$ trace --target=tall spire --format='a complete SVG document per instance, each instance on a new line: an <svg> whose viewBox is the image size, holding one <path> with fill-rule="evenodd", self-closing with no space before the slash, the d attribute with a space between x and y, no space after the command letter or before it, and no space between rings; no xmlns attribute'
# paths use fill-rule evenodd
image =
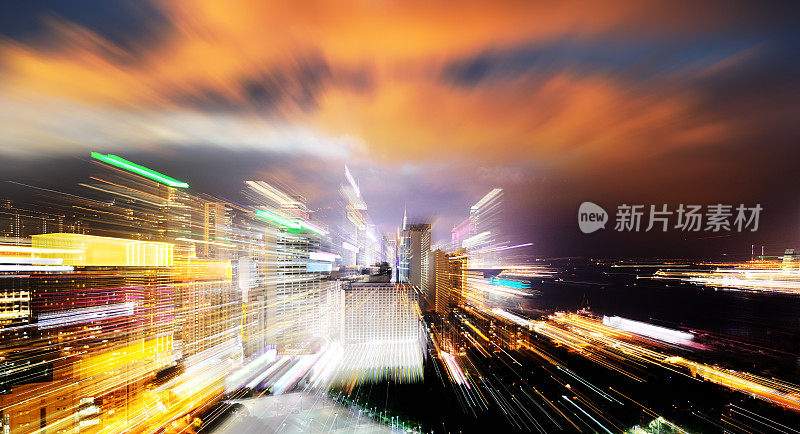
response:
<svg viewBox="0 0 800 434"><path fill-rule="evenodd" d="M407 218L406 211L406 207L404 204L403 226L403 230L407 229L406 228Z"/></svg>

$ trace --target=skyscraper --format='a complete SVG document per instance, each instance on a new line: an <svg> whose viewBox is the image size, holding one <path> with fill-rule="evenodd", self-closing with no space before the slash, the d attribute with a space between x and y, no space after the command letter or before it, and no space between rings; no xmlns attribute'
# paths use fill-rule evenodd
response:
<svg viewBox="0 0 800 434"><path fill-rule="evenodd" d="M446 254L441 250L437 250L431 253L435 270L434 294L435 300L435 309L437 313L444 316L448 314L451 309L463 303L463 287L465 283L465 273L467 269L467 257L464 253Z"/></svg>
<svg viewBox="0 0 800 434"><path fill-rule="evenodd" d="M247 181L251 198L259 208L255 214L270 223L263 232L266 255L265 281L266 291L264 302L267 345L277 345L278 354L309 352L309 341L321 334L320 318L326 291L330 285L325 272L330 272L330 267L320 268L312 259L313 254L319 252L321 239L328 231L306 220L297 220L298 216L308 216L308 211L302 198L290 195L262 181Z"/></svg>
<svg viewBox="0 0 800 434"><path fill-rule="evenodd" d="M342 250L339 252L343 259L342 264L347 265L354 265L358 267L364 267L375 264L380 255L380 248L375 226L367 212L367 205L361 194L360 187L346 165L345 167L345 177L347 182L341 185L340 192L345 202L345 220L342 226L341 236L343 240L341 246Z"/></svg>
<svg viewBox="0 0 800 434"><path fill-rule="evenodd" d="M503 190L496 187L470 208L469 227L469 238L462 241L462 246L470 251L471 259L470 266L474 268L491 268L500 265L501 259L499 249L508 245L503 226Z"/></svg>
<svg viewBox="0 0 800 434"><path fill-rule="evenodd" d="M404 260L407 264L407 282L418 287L425 297L430 300L432 305L433 297L430 279L431 269L430 249L431 243L431 225L424 223L410 225L403 231L404 253Z"/></svg>
<svg viewBox="0 0 800 434"><path fill-rule="evenodd" d="M342 340L344 351L337 382L351 386L364 381L376 381L387 378L402 382L421 378L426 338L417 298L417 294L408 284L374 283L347 283L342 286L344 297Z"/></svg>
<svg viewBox="0 0 800 434"><path fill-rule="evenodd" d="M452 228L451 233L451 250L449 250L453 252L458 249L463 247L462 244L464 240L470 237L470 219L466 218L458 224Z"/></svg>

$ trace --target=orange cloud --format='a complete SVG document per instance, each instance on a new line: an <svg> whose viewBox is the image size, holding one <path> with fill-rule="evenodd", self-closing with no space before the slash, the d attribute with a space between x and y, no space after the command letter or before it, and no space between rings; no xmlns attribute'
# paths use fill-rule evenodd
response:
<svg viewBox="0 0 800 434"><path fill-rule="evenodd" d="M669 89L648 93L636 92L608 78L562 73L547 77L525 77L510 81L499 81L473 88L453 88L432 80L387 81L376 93L357 95L346 92L331 91L324 96L316 121L330 131L357 133L380 157L419 160L428 158L477 159L493 164L528 159L557 167L579 170L584 166L602 161L620 163L657 156L683 146L694 146L719 142L731 135L731 127L721 123L709 125L708 120L698 114L692 94Z"/></svg>
<svg viewBox="0 0 800 434"><path fill-rule="evenodd" d="M491 2L468 1L457 3L422 1L395 2L385 1L323 1L307 3L251 0L228 2L209 0L165 1L160 8L174 28L163 35L161 43L134 57L87 29L62 20L50 19L51 38L57 46L43 51L7 42L0 50L5 66L2 76L8 83L56 95L118 104L167 103L180 94L191 94L199 89L209 89L245 103L240 80L274 68L291 66L296 53L319 52L332 64L361 65L367 63L387 68L409 62L465 55L489 48L499 48L569 36L594 37L611 30L628 29L632 31L669 32L704 29L724 20L725 12L696 6L688 10L666 4L619 1L591 3L581 2L537 2L515 1Z"/></svg>
<svg viewBox="0 0 800 434"><path fill-rule="evenodd" d="M472 88L452 86L439 80L440 67L448 60L491 49L551 41L568 36L590 39L611 33L650 34L707 31L712 26L735 21L736 10L721 11L704 7L680 8L671 3L621 1L603 2L521 2L353 1L288 2L191 0L164 3L159 7L174 28L164 33L159 43L134 55L108 42L90 30L65 21L49 21L55 46L45 50L7 42L0 47L3 63L0 75L6 88L22 89L92 105L154 112L180 109L189 100L196 102L188 110L202 110L202 101L212 95L246 111L248 117L266 116L261 107L253 106L245 81L271 78L278 93L301 96L308 91L293 73L303 69L303 56L318 56L333 69L329 78L335 81L343 71L362 67L374 73L374 84L367 92L334 85L321 86L312 97L319 104L310 110L291 97L277 103L280 114L291 122L309 123L331 133L357 135L371 151L385 158L420 159L430 157L480 158L499 163L523 158L540 159L554 166L577 168L601 160L622 162L665 152L674 147L692 146L726 138L732 126L698 117L692 92L678 88L634 91L610 77L564 71L541 77L526 76Z"/></svg>

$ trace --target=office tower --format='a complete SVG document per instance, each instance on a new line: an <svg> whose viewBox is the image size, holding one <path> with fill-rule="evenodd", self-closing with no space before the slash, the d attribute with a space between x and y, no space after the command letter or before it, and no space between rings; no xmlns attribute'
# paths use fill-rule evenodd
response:
<svg viewBox="0 0 800 434"><path fill-rule="evenodd" d="M265 310L266 336L267 345L275 345L279 354L299 354L311 351L310 342L321 335L320 314L325 296L324 292L331 286L325 283L331 270L330 263L325 264L312 258L326 256L320 251L321 239L329 232L306 219L309 215L303 199L296 195L290 195L264 181L248 181L248 196L258 208L254 214L270 224L265 228L264 241L266 252L265 275L266 291L262 306Z"/></svg>
<svg viewBox="0 0 800 434"><path fill-rule="evenodd" d="M345 176L347 183L343 183L340 188L340 193L345 202L345 220L342 226L342 251L338 253L349 261L342 261L346 265L351 265L361 268L372 265L376 262L380 253L379 242L375 226L367 212L367 205L363 198L358 184L347 167L345 165Z"/></svg>
<svg viewBox="0 0 800 434"><path fill-rule="evenodd" d="M406 230L405 217L404 215L404 222L402 230L398 231L398 244L397 248L398 252L398 265L397 280L401 283L407 283L409 282L411 258L411 239L410 232Z"/></svg>
<svg viewBox="0 0 800 434"><path fill-rule="evenodd" d="M463 247L462 244L464 240L470 237L470 231L471 227L469 218L467 218L452 228L451 233L451 251L453 252Z"/></svg>
<svg viewBox="0 0 800 434"><path fill-rule="evenodd" d="M471 268L492 268L500 265L502 257L498 249L508 245L503 226L503 190L496 187L470 208L469 227L469 238L462 241L462 247L468 249L471 255Z"/></svg>
<svg viewBox="0 0 800 434"><path fill-rule="evenodd" d="M445 252L437 249L432 254L435 271L436 269L434 286L435 308L436 312L442 316L447 314L450 302L450 267L449 260Z"/></svg>
<svg viewBox="0 0 800 434"><path fill-rule="evenodd" d="M0 331L4 356L0 380L3 427L15 432L42 429L51 432L139 430L171 418L190 401L200 407L215 396L228 369L242 361L241 342L246 330L241 317L242 302L240 286L233 282L231 262L240 256L238 252L259 244L257 239L234 227L236 209L220 201L191 194L177 187L144 177L150 170L139 167L137 175L100 164L98 173L82 185L85 195L47 193L48 213L31 212L15 207L0 217L2 257L11 265L0 268L0 281L6 293L17 293L12 303L2 305L8 324L16 328ZM168 383L152 388L158 378L172 378ZM154 413L151 407L159 403L165 408Z"/></svg>
<svg viewBox="0 0 800 434"><path fill-rule="evenodd" d="M411 381L421 378L426 338L415 290L408 284L374 283L346 283L341 287L344 295L342 341L344 351L338 374L338 382L351 387L365 381L380 381L385 378L400 382Z"/></svg>
<svg viewBox="0 0 800 434"><path fill-rule="evenodd" d="M397 239L395 233L384 233L381 237L381 256L380 261L388 263L394 270L397 266Z"/></svg>
<svg viewBox="0 0 800 434"><path fill-rule="evenodd" d="M251 213L236 212L233 218L232 244L238 246L235 258L232 262L232 280L241 300L241 325L240 330L244 356L248 360L266 351L271 346L267 340L267 333L268 327L266 310L267 304L267 255L266 232L269 224Z"/></svg>
<svg viewBox="0 0 800 434"><path fill-rule="evenodd" d="M463 253L459 254L447 254L440 250L436 250L432 255L435 259L435 286L434 290L435 298L435 309L437 313L444 316L448 314L451 309L458 306L463 303L463 292L464 288L467 256Z"/></svg>
<svg viewBox="0 0 800 434"><path fill-rule="evenodd" d="M401 264L401 267L407 263L407 282L419 288L426 298L432 302L433 298L430 275L430 249L431 241L430 224L421 223L410 225L403 231L403 238L404 258L405 264Z"/></svg>
<svg viewBox="0 0 800 434"><path fill-rule="evenodd" d="M266 305L267 343L276 345L279 354L296 354L310 352L309 342L320 335L320 327L319 322L325 277L323 273L309 268L310 253L318 250L316 237L305 234L296 234L272 227L266 231L267 259L266 281L267 287Z"/></svg>
<svg viewBox="0 0 800 434"><path fill-rule="evenodd" d="M364 267L373 265L379 261L381 256L380 240L378 237L376 225L370 221L366 224L366 229L364 232L364 237L359 255L360 259L358 263ZM368 219L370 217L366 215Z"/></svg>
<svg viewBox="0 0 800 434"><path fill-rule="evenodd" d="M167 216L168 222L165 240L175 245L176 257L174 278L180 299L180 309L176 319L180 326L178 349L183 357L194 357L207 351L213 351L229 347L237 347L238 357L243 357L241 337L242 294L240 288L233 281L233 264L245 245L232 243L234 236L234 209L226 203L193 195L181 191L171 196Z"/></svg>
<svg viewBox="0 0 800 434"><path fill-rule="evenodd" d="M15 251L17 258L38 262L57 260L64 271L57 271L51 266L28 268L34 276L27 277L31 318L36 320L25 330L26 338L3 343L4 363L10 363L10 381L3 381L6 392L0 401L9 420L9 427L25 431L27 426L46 427L54 432L92 426L101 423L96 415L101 411L107 415L103 423L111 425L137 416L146 385L161 370L173 365L176 360L173 344L174 340L175 292L171 284L172 244L76 234L51 233L32 236L31 245L22 248L0 247ZM7 274L2 279L16 280L22 276Z"/></svg>

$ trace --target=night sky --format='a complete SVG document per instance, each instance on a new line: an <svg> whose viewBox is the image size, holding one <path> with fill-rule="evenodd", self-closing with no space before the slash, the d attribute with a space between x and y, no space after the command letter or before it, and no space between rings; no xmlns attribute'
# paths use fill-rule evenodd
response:
<svg viewBox="0 0 800 434"><path fill-rule="evenodd" d="M292 2L242 1L91 1L3 2L0 21L0 178L52 188L70 188L89 175L88 151L114 153L190 183L193 190L236 200L244 179L275 180L304 195L313 206L324 207L335 201L346 163L360 183L372 219L387 232L399 225L405 205L411 217L433 219L435 240L449 239L449 229L467 216L469 206L494 187L506 188L510 227L519 242L535 242L529 253L550 256L690 256L749 255L750 244L766 244L769 254L800 246L800 12L796 2L678 1L519 2L359 1ZM622 234L607 230L585 236L577 228L577 208L582 201L596 202L612 212L618 204L762 204L760 231L712 238L710 233Z"/></svg>

